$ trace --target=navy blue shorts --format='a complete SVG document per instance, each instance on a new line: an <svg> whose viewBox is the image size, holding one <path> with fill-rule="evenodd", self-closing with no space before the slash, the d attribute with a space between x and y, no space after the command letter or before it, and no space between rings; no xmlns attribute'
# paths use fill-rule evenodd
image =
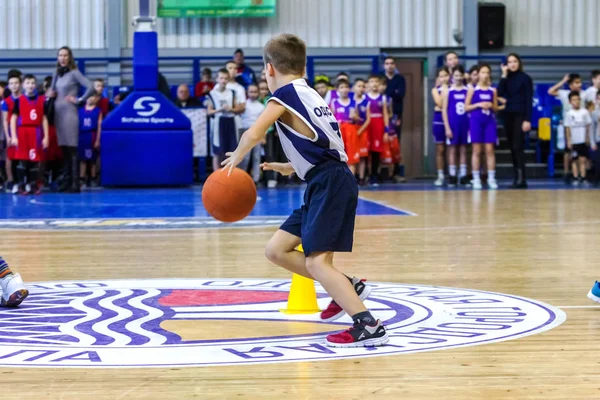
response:
<svg viewBox="0 0 600 400"><path fill-rule="evenodd" d="M90 131L91 132L80 132L79 137L78 149L79 161L95 161L95 155L93 139L94 134Z"/></svg>
<svg viewBox="0 0 600 400"><path fill-rule="evenodd" d="M218 121L219 125L213 134L219 134L219 146L215 146L213 140L213 154L222 157L228 152L232 152L236 150L237 146L237 134L235 121L234 117L220 117Z"/></svg>
<svg viewBox="0 0 600 400"><path fill-rule="evenodd" d="M332 160L319 165L310 170L306 177L307 185L304 195L304 203L301 208L295 210L289 218L281 225L280 229L301 238L305 256L315 252L351 252L353 245L353 237L358 196L358 186L355 178L345 163Z"/></svg>

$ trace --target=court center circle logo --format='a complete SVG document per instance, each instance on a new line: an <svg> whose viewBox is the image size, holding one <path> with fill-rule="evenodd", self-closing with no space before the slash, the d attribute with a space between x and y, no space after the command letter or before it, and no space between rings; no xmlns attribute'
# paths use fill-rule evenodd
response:
<svg viewBox="0 0 600 400"><path fill-rule="evenodd" d="M560 325L567 318L561 310L535 300L503 294L464 289L402 284L370 283L373 290L366 304L387 327L390 335L390 344L377 348L329 348L323 343L327 334L345 329L351 321L348 315L332 323L320 323L318 315L286 315L278 311L286 306L290 282L281 280L229 279L162 279L36 283L28 285L31 295L18 309L0 309L0 367L126 367L176 367L326 360L388 355L445 349L509 340L542 332ZM329 301L325 292L317 285L318 302L323 309Z"/></svg>

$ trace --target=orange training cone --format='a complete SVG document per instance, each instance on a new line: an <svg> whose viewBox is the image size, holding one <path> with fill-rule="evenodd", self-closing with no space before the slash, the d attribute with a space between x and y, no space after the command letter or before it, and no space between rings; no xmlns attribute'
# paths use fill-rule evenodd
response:
<svg viewBox="0 0 600 400"><path fill-rule="evenodd" d="M316 292L314 282L313 280L293 273L291 288L288 299L287 308L279 311L285 314L310 314L317 313L321 311L318 306ZM303 251L302 247L300 244L295 250Z"/></svg>

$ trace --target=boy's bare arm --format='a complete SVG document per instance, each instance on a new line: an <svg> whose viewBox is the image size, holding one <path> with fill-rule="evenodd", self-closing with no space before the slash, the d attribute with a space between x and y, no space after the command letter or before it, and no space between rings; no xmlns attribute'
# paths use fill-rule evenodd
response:
<svg viewBox="0 0 600 400"><path fill-rule="evenodd" d="M239 164L247 153L261 141L265 136L268 129L272 125L283 115L286 110L284 106L273 101L269 101L265 110L258 118L251 128L244 132L236 149L233 153L228 153L228 158L221 163L222 166L229 169L229 172Z"/></svg>

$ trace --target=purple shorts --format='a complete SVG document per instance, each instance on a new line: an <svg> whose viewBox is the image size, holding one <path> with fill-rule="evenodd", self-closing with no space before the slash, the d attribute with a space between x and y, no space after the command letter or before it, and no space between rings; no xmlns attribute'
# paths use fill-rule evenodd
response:
<svg viewBox="0 0 600 400"><path fill-rule="evenodd" d="M459 121L454 121L450 126L453 136L451 139L446 139L446 144L452 146L467 145L469 142L469 117L465 118L461 118Z"/></svg>
<svg viewBox="0 0 600 400"><path fill-rule="evenodd" d="M470 130L471 142L481 144L481 143L490 144L497 144L497 124L495 119L488 119L482 120L471 117L470 120Z"/></svg>
<svg viewBox="0 0 600 400"><path fill-rule="evenodd" d="M441 112L436 111L434 114L433 125L432 129L435 142L439 144L443 144L446 140L445 129Z"/></svg>

